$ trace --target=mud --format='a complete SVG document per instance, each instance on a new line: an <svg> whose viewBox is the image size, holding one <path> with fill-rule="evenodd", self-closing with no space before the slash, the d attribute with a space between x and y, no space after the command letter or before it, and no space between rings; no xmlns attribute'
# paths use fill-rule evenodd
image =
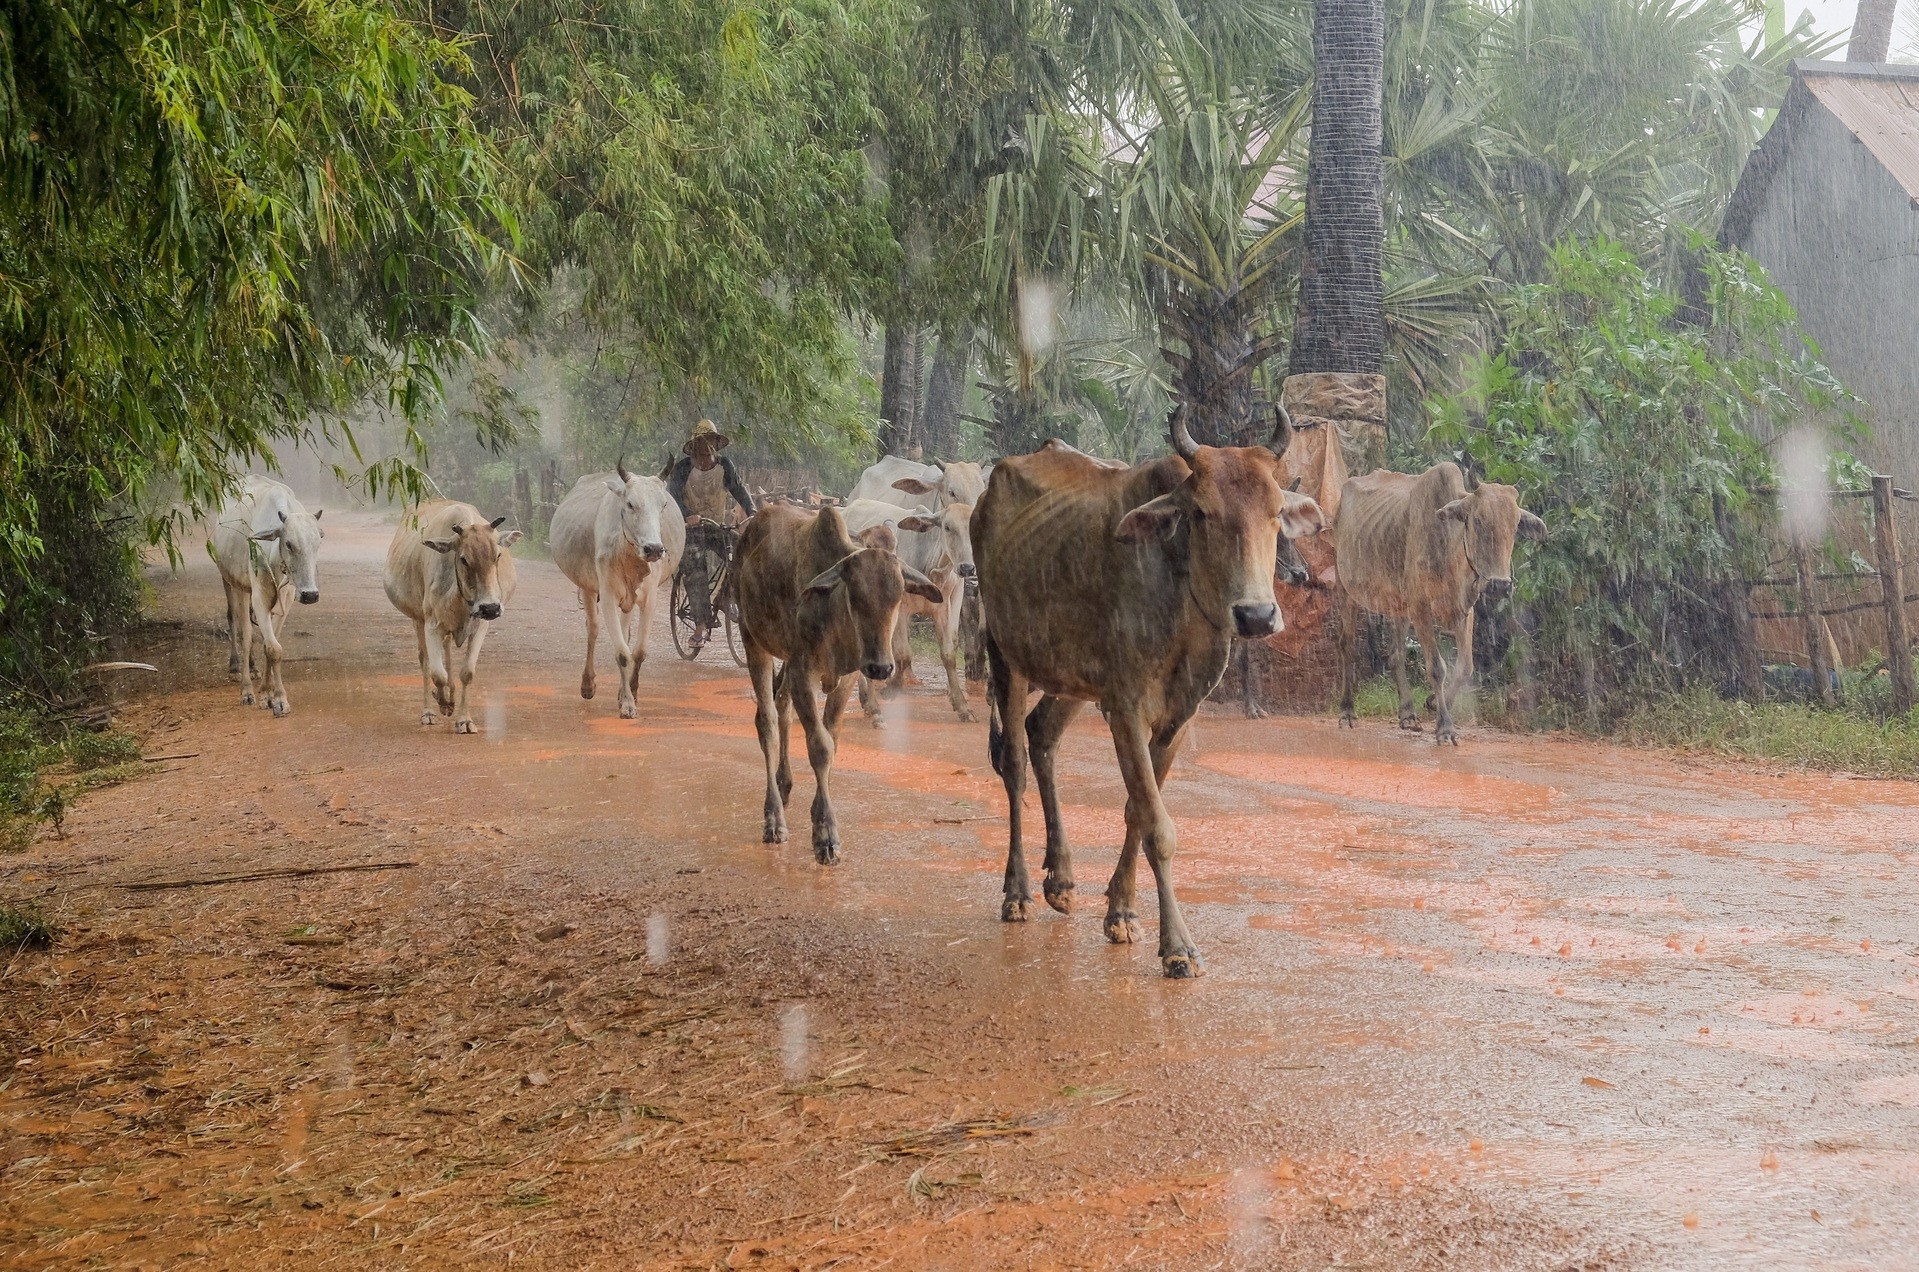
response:
<svg viewBox="0 0 1919 1272"><path fill-rule="evenodd" d="M656 638L633 722L576 695L584 620L555 570L531 560L479 667L480 736L421 728L411 631L378 590L384 527L345 515L329 526L320 605L295 609L287 638L290 718L240 706L218 634L219 584L200 557L178 578L156 573L160 681L128 706L154 754L192 754L77 805L67 834L0 861L0 899L37 896L67 927L54 953L14 955L0 972L0 1258L8 1266L390 1266L452 1263L671 1267L1888 1268L1919 1266L1919 941L1912 913L1919 788L1713 765L1646 753L1469 731L1456 751L1387 727L1205 715L1168 791L1181 833L1180 888L1210 973L1193 984L1162 981L1152 948L1104 944L1098 895L1118 850L1123 798L1102 721L1088 712L1064 742L1059 772L1081 885L1079 912L1014 927L997 922L1004 821L980 726L958 724L935 682L894 703L882 731L848 718L836 767L844 865L816 868L805 844L760 845L761 772L746 681L720 650L686 665ZM410 867L140 892L119 885L285 867L406 862Z"/></svg>

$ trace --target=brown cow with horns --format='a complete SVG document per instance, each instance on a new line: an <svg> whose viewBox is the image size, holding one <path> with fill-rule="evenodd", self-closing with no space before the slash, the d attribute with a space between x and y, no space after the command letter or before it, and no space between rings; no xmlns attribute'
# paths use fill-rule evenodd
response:
<svg viewBox="0 0 1919 1272"><path fill-rule="evenodd" d="M1055 787L1054 754L1063 730L1085 702L1097 702L1109 723L1127 792L1125 845L1107 890L1106 937L1117 944L1139 940L1133 877L1142 849L1155 874L1160 910L1159 956L1169 978L1200 975L1201 959L1176 901L1171 870L1176 833L1160 791L1192 715L1222 676L1234 636L1257 639L1282 629L1273 582L1280 539L1316 533L1323 523L1315 501L1284 489L1277 477L1292 425L1280 409L1270 447L1198 446L1175 411L1169 432L1177 454L1129 468L1090 458L1055 440L1034 454L1001 460L973 514L971 528L986 621L993 762L1007 789L1010 828L1001 919L1012 923L1029 918L1032 897L1022 847L1022 801L1029 752L1041 795L1046 831L1044 896L1053 909L1070 912L1074 880ZM1044 695L1029 713L1026 699L1033 688Z"/></svg>
<svg viewBox="0 0 1919 1272"><path fill-rule="evenodd" d="M787 745L791 715L798 714L817 782L812 811L812 846L819 864L836 864L841 843L828 789L836 732L856 671L878 682L891 677L894 630L902 597L909 593L934 601L943 599L939 588L884 545L889 535L867 543L851 537L836 507L813 512L769 502L746 525L738 545L736 587L748 669L756 699L756 726L766 768L763 841L778 844L788 836L784 807L793 785ZM814 696L816 685L826 696L824 712Z"/></svg>

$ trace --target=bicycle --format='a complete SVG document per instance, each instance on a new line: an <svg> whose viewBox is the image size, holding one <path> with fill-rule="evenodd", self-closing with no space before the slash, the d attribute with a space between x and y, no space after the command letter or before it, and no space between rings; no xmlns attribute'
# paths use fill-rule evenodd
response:
<svg viewBox="0 0 1919 1272"><path fill-rule="evenodd" d="M743 645L739 636L739 614L732 584L732 565L738 532L722 524L705 521L688 529L687 546L672 583L669 601L669 624L675 649L684 660L694 661L714 638L716 626L722 630L728 650L737 665L746 666Z"/></svg>

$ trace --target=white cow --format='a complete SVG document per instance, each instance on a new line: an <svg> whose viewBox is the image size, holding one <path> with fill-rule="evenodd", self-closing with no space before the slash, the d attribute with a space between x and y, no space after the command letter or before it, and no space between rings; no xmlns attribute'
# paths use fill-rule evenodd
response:
<svg viewBox="0 0 1919 1272"><path fill-rule="evenodd" d="M580 695L590 700L595 694L595 650L602 617L613 638L620 675L619 713L622 718L637 717L637 679L644 661L656 596L676 571L686 543L685 517L659 478L629 474L621 464L616 472L583 476L555 511L548 541L555 564L579 590L586 620L587 646ZM635 629L628 631L635 608L639 612Z"/></svg>
<svg viewBox="0 0 1919 1272"><path fill-rule="evenodd" d="M491 621L500 617L517 584L510 548L521 536L520 530L497 534L504 517L487 521L471 505L442 499L420 505L402 519L389 548L384 586L390 602L413 621L417 635L424 696L421 724L434 725L436 704L440 715L455 715L455 733L476 733L469 707L469 690ZM456 648L464 650L456 693L450 670Z"/></svg>
<svg viewBox="0 0 1919 1272"><path fill-rule="evenodd" d="M230 642L229 672L241 673L243 704L258 703L278 717L290 712L282 676L282 645L277 634L291 594L304 605L318 602L317 556L323 533L319 526L320 512L308 513L289 487L270 477L250 476L218 512L207 547L220 572L226 594ZM256 691L251 656L252 635L257 626L265 665L261 688Z"/></svg>
<svg viewBox="0 0 1919 1272"><path fill-rule="evenodd" d="M926 504L937 510L953 503L975 503L984 490L985 483L980 464L956 461L941 465L929 465L890 455L865 469L848 498L848 502L866 499L891 504L909 510Z"/></svg>
<svg viewBox="0 0 1919 1272"><path fill-rule="evenodd" d="M938 588L942 597L937 603L910 593L903 599L894 638L894 676L889 688L896 691L903 682L910 658L907 617L918 613L933 620L947 677L949 699L960 720L971 723L976 719L967 703L964 677L958 665L960 624L965 592L976 573L971 549L970 522L972 503L952 503L937 511L922 508L908 512L891 503L872 500L854 500L841 509L848 531L856 535L871 526L885 524L896 530L900 560L930 579ZM870 718L877 720L878 708L868 684L861 682L861 701Z"/></svg>

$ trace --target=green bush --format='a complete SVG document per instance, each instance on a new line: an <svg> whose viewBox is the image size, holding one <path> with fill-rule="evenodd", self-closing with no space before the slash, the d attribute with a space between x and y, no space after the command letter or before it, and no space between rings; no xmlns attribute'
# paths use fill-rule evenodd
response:
<svg viewBox="0 0 1919 1272"><path fill-rule="evenodd" d="M125 732L85 730L51 720L32 708L18 703L0 706L0 852L26 849L40 824L60 825L72 796L80 790L111 784L132 772L121 767L138 763L141 754L137 740ZM71 775L66 782L49 781L49 772L63 771Z"/></svg>
<svg viewBox="0 0 1919 1272"><path fill-rule="evenodd" d="M1545 283L1517 288L1506 307L1502 338L1478 368L1472 392L1435 401L1429 444L1442 455L1458 455L1489 480L1514 484L1550 529L1545 543L1521 546L1514 568L1516 604L1528 628L1542 691L1612 713L1640 694L1669 694L1697 684L1726 684L1736 672L1726 617L1740 581L1761 574L1774 510L1765 492L1779 485L1769 447L1780 425L1825 418L1840 434L1857 425L1845 408L1851 400L1799 330L1790 304L1749 257L1695 244L1700 300L1692 307L1644 270L1624 248L1602 239L1561 246L1552 253Z"/></svg>
<svg viewBox="0 0 1919 1272"><path fill-rule="evenodd" d="M28 948L48 948L58 934L58 928L37 906L30 903L22 906L0 905L0 957Z"/></svg>

